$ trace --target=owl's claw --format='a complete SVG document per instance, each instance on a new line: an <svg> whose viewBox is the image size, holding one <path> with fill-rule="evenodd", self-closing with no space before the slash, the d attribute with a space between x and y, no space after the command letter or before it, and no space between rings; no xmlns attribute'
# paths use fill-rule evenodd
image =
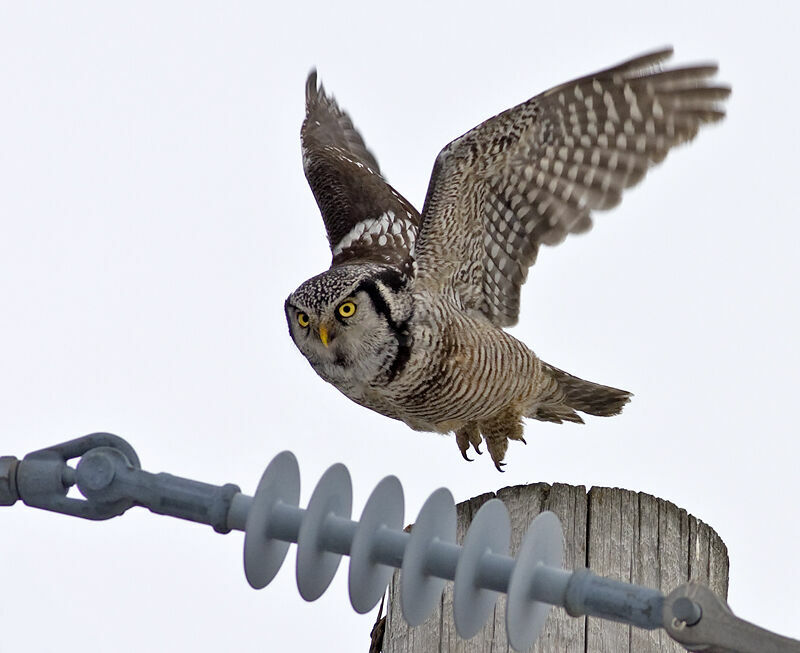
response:
<svg viewBox="0 0 800 653"><path fill-rule="evenodd" d="M479 455L483 453L479 448L481 441L480 431L475 423L469 423L455 432L456 441L463 458L471 463L473 459L469 458L467 454L471 445Z"/></svg>
<svg viewBox="0 0 800 653"><path fill-rule="evenodd" d="M502 467L506 465L503 461L508 447L507 435L503 434L498 435L490 432L489 437L484 430L484 439L488 451L495 466L498 471L503 472Z"/></svg>
<svg viewBox="0 0 800 653"><path fill-rule="evenodd" d="M457 445L460 451L463 458L469 462L474 461L466 455L469 449L469 439L460 431L456 433L456 439Z"/></svg>

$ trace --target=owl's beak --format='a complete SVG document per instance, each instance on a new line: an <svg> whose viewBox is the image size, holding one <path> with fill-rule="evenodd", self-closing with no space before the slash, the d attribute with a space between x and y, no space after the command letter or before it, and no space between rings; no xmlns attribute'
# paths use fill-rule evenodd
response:
<svg viewBox="0 0 800 653"><path fill-rule="evenodd" d="M328 333L327 329L324 325L320 325L319 329L319 333L320 339L323 345L327 348L328 346Z"/></svg>

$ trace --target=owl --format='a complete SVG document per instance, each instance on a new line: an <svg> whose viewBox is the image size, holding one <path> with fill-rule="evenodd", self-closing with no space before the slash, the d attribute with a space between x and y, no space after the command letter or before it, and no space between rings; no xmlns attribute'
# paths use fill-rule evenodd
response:
<svg viewBox="0 0 800 653"><path fill-rule="evenodd" d="M422 431L453 433L463 458L484 444L498 470L502 471L509 441L523 441L523 417L550 422L583 422L581 415L616 416L632 396L630 392L581 379L541 360L530 348L502 329L518 322L521 287L541 245L557 246L569 235L590 230L593 212L610 209L620 202L623 191L639 182L651 166L661 162L672 147L691 140L702 125L720 121L730 88L714 83L715 64L661 70L660 64L673 53L666 48L555 87L485 121L444 147L436 158L421 214L383 178L379 165L349 117L325 91L312 70L306 85L306 113L301 132L304 171L322 215L332 255L331 268L301 284L284 302L290 336L317 374L358 404Z"/></svg>

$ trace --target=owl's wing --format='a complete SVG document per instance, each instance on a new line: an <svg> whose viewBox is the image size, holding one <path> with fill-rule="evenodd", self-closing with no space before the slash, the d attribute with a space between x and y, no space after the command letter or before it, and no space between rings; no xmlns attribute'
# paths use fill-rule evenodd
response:
<svg viewBox="0 0 800 653"><path fill-rule="evenodd" d="M377 162L349 117L317 82L316 71L311 71L306 84L306 116L301 129L301 137L304 171L322 215L333 257L332 265L355 261L387 262L409 270L412 264L414 243L421 217L416 209L387 183L382 176Z"/></svg>
<svg viewBox="0 0 800 653"><path fill-rule="evenodd" d="M451 295L467 310L478 310L498 326L514 325L518 318L521 288L542 244L557 245L570 233L584 232L592 226L591 211L611 208L620 202L623 190L641 181L650 166L663 160L670 148L693 138L702 124L718 121L725 115L719 102L729 96L730 88L713 84L709 78L717 72L716 65L700 65L661 71L657 65L673 53L666 48L554 88L492 118L447 145L437 157L424 206L416 248L417 276L414 286Z"/></svg>

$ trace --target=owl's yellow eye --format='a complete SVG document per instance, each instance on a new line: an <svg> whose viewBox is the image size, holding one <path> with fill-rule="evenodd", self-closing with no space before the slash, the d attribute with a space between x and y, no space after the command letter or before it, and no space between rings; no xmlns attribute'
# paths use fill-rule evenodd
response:
<svg viewBox="0 0 800 653"><path fill-rule="evenodd" d="M309 323L309 319L307 314L303 312L298 312L297 317L297 321L300 326L304 328L308 327Z"/></svg>
<svg viewBox="0 0 800 653"><path fill-rule="evenodd" d="M344 318L350 318L355 314L356 310L356 304L352 301L344 301L337 309L340 316Z"/></svg>

